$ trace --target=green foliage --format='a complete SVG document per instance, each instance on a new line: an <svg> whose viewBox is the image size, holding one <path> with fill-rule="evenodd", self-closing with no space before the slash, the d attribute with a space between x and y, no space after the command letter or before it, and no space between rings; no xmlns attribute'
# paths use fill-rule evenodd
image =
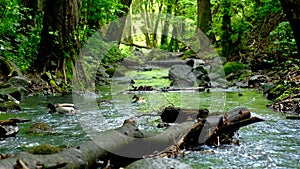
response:
<svg viewBox="0 0 300 169"><path fill-rule="evenodd" d="M26 71L26 70L30 65L37 55L38 51L38 46L40 39L41 24L42 20L37 18L41 18L41 16L37 16L36 18L32 18L29 14L30 9L24 7L19 5L17 0L11 1L5 0L1 1L0 5L3 5L7 8L3 11L3 15L0 19L0 55L10 60L16 64L22 71ZM33 27L33 26L24 24L28 19L35 20L37 26Z"/></svg>
<svg viewBox="0 0 300 169"><path fill-rule="evenodd" d="M227 62L226 64L225 62L224 68L223 66L224 72L226 76L232 73L238 72L240 70L245 68L245 65L243 63L239 62Z"/></svg>
<svg viewBox="0 0 300 169"><path fill-rule="evenodd" d="M269 52L279 55L285 56L286 57L295 55L297 53L297 49L296 42L294 38L293 32L290 26L289 22L283 22L279 24L276 29L271 32L270 33L270 41L272 42L268 48Z"/></svg>
<svg viewBox="0 0 300 169"><path fill-rule="evenodd" d="M117 66L123 59L124 58L125 58L130 55L126 49L122 50L123 49L120 49L118 45L116 45L111 47L107 54L105 54L105 55L101 61L101 64L106 67L115 66Z"/></svg>
<svg viewBox="0 0 300 169"><path fill-rule="evenodd" d="M189 57L195 56L195 52L192 50L186 50L181 58L182 59L191 58Z"/></svg>
<svg viewBox="0 0 300 169"><path fill-rule="evenodd" d="M254 4L253 8L252 9L254 13L253 12L254 16L253 19L264 19L268 14L273 13L277 13L281 11L282 10L280 0L263 0L259 3L261 4Z"/></svg>
<svg viewBox="0 0 300 169"><path fill-rule="evenodd" d="M273 13L277 13L281 11L281 5L279 0L272 1L270 0L262 0L257 3L257 1L246 1L234 0L230 1L230 8L222 9L220 2L221 1L213 0L211 1L212 7L212 28L211 32L215 35L217 41L215 44L216 47L222 47L221 38L223 34L222 23L222 18L224 14L229 14L231 21L231 29L230 39L234 45L233 47L236 48L233 52L237 52L247 48L247 41L252 37L249 37L249 33L257 28L262 29L258 27L260 27L266 17L267 16Z"/></svg>
<svg viewBox="0 0 300 169"><path fill-rule="evenodd" d="M84 45L92 35L102 27L112 21L116 19L118 19L118 14L122 12L121 8L122 10L123 5L117 0L83 0L82 3L81 15L80 17L83 22L79 26L79 38L82 45Z"/></svg>

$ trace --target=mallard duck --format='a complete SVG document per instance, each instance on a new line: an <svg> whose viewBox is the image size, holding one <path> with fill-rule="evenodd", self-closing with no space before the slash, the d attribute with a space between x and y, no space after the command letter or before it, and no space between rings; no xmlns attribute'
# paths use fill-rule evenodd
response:
<svg viewBox="0 0 300 169"><path fill-rule="evenodd" d="M55 104L53 103L49 103L47 106L48 109L49 107L50 111L48 112L53 113L70 113L70 114L75 112L75 109L74 104L68 103L59 103Z"/></svg>
<svg viewBox="0 0 300 169"><path fill-rule="evenodd" d="M136 95L134 95L132 99L132 103L144 103L147 101L145 99Z"/></svg>

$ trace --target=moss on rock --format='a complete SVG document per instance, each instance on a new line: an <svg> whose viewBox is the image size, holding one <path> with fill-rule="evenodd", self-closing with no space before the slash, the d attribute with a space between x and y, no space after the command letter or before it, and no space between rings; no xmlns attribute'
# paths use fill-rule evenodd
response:
<svg viewBox="0 0 300 169"><path fill-rule="evenodd" d="M34 154L40 154L44 155L49 154L54 154L59 152L60 150L61 152L61 148L50 144L43 144L32 148L29 152L29 153Z"/></svg>
<svg viewBox="0 0 300 169"><path fill-rule="evenodd" d="M36 123L30 126L30 128L26 131L27 133L42 134L48 132L52 130L51 126L48 125L48 124L41 122L37 122L39 123Z"/></svg>
<svg viewBox="0 0 300 169"><path fill-rule="evenodd" d="M15 110L19 110L20 112L21 108L20 105L17 103L13 101L6 101L1 103L0 104L0 111L4 111Z"/></svg>
<svg viewBox="0 0 300 169"><path fill-rule="evenodd" d="M243 63L239 62L229 62L225 63L224 67L223 65L224 72L226 76L232 73L235 73L239 71L240 70L245 68L245 65Z"/></svg>

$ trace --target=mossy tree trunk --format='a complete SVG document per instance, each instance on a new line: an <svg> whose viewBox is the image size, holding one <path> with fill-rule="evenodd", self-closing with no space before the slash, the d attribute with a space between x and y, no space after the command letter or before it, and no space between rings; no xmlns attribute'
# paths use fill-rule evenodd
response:
<svg viewBox="0 0 300 169"><path fill-rule="evenodd" d="M33 67L37 72L44 72L48 71L52 73L58 74L62 74L66 83L67 78L67 74L71 74L80 48L80 45L78 37L78 30L79 15L81 7L81 0L46 0L44 9L43 28L41 34L41 40L39 48L39 53L37 58L34 62Z"/></svg>

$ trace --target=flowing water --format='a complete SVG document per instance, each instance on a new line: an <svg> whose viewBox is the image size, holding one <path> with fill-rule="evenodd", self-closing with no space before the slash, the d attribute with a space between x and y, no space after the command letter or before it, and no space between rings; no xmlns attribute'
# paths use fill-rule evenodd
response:
<svg viewBox="0 0 300 169"><path fill-rule="evenodd" d="M20 131L16 137L11 137L0 141L0 153L14 153L28 150L35 145L46 144L73 146L77 145L90 138L86 133L93 134L86 130L89 127L101 131L114 128L121 126L124 120L130 117L135 117L142 114L156 114L161 107L172 104L187 108L207 108L212 112L220 111L225 112L237 107L248 107L254 115L266 120L266 121L249 125L240 129L238 137L241 146L229 145L217 147L202 147L201 151L187 152L184 156L177 159L190 165L194 168L295 168L299 168L300 164L299 160L300 152L300 128L299 121L295 120L288 120L283 116L268 109L266 105L270 103L261 92L247 89L243 90L234 88L223 90L213 90L209 93L205 92L147 92L139 93L139 96L144 97L148 102L144 104L132 104L131 99L134 93L128 93L124 91L131 87L127 84L122 84L118 83L109 90L103 90L98 96L98 100L91 99L87 102L76 102L82 110L76 115L49 114L46 107L49 102L73 102L74 97L70 96L32 96L24 98L21 102L22 111L18 112L6 113L0 114L0 119L17 118L31 119L30 122L19 124ZM159 130L155 127L159 121L159 118L154 116L145 116L135 119L140 129L151 130ZM45 122L51 126L52 130L48 133L38 135L32 134L26 132L32 124L38 122ZM164 87L168 82L159 83L155 80L151 80L155 87ZM144 78L140 78L140 83L151 84ZM100 106L95 107L96 100ZM238 96L239 92L243 96Z"/></svg>

